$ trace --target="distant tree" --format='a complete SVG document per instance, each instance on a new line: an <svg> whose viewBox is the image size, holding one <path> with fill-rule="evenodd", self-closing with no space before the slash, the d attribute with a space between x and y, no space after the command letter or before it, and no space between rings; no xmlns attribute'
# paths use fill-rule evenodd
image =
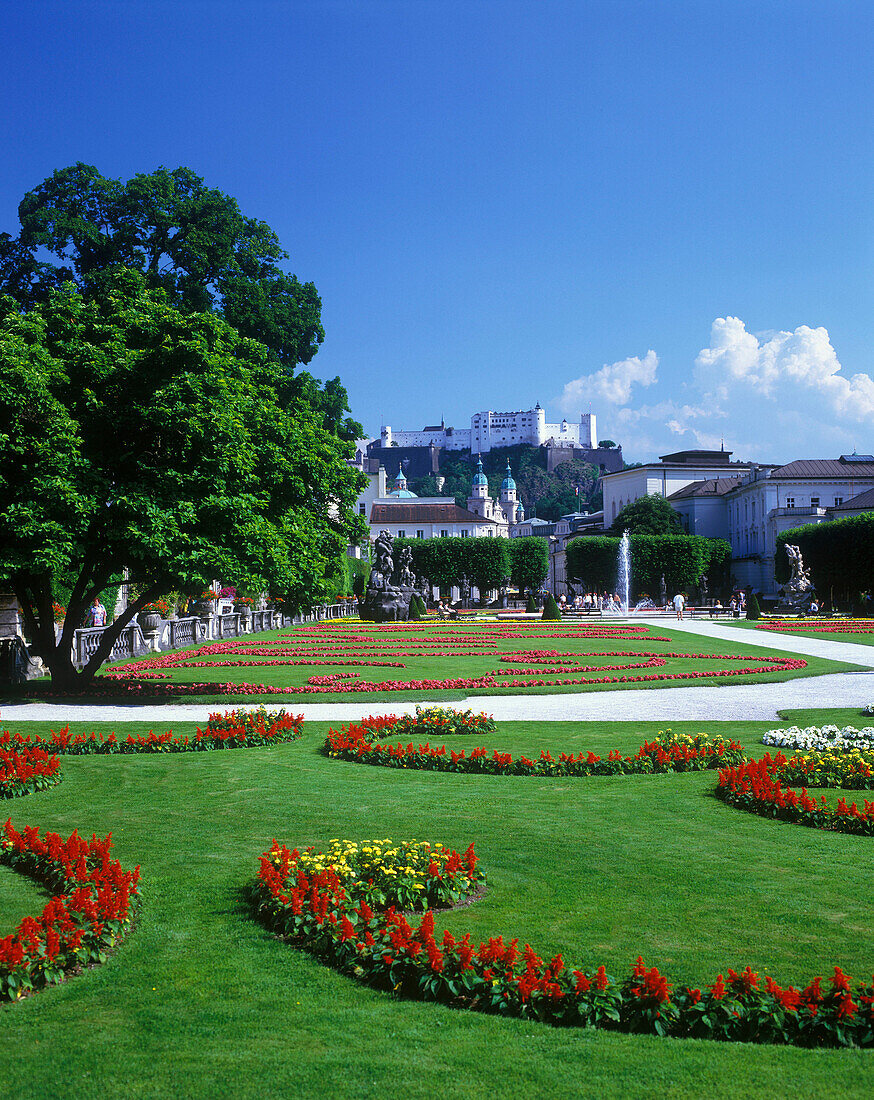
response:
<svg viewBox="0 0 874 1100"><path fill-rule="evenodd" d="M534 536L525 538L515 538L508 540L511 565L510 575L520 594L524 596L526 592L531 593L538 591L546 579L549 571L549 559L547 540Z"/></svg>
<svg viewBox="0 0 874 1100"><path fill-rule="evenodd" d="M510 553L508 546L510 540L502 538L468 538L463 540L466 545L466 562L465 573L480 591L481 602L485 602L487 591L499 587L502 580L511 573Z"/></svg>
<svg viewBox="0 0 874 1100"><path fill-rule="evenodd" d="M610 529L611 534L621 535L627 529L630 534L665 535L682 533L682 524L679 516L666 499L659 495L654 494L641 497L625 506L618 514Z"/></svg>
<svg viewBox="0 0 874 1100"><path fill-rule="evenodd" d="M614 441L610 439L598 441L598 447L604 449L614 449L618 446Z"/></svg>

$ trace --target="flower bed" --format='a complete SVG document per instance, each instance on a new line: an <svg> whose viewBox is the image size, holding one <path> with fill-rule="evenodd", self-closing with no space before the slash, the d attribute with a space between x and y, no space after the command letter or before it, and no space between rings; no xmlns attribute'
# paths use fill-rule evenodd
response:
<svg viewBox="0 0 874 1100"><path fill-rule="evenodd" d="M407 907L402 895L388 886L383 892L385 909L375 911L365 895L362 876L350 876L340 862L345 851L367 848L340 841L320 861L311 851L305 855L276 844L261 856L260 872L252 888L252 900L260 918L273 930L286 936L346 974L375 987L408 997L566 1026L585 1026L666 1036L840 1047L874 1046L874 984L855 983L837 967L825 991L822 978L814 978L806 988L782 987L767 975L763 981L748 967L739 973L731 969L703 989L669 983L657 968L646 969L641 958L622 982L610 977L603 965L593 972L568 968L560 954L546 962L529 946L497 936L476 946L469 933L458 939L448 931L437 937L433 910L428 908L415 928L397 907ZM429 876L432 881L447 873L451 860L462 891L469 892L481 878L472 844L463 858L453 851L442 868L435 862ZM423 845L421 850L447 852L438 846Z"/></svg>
<svg viewBox="0 0 874 1100"><path fill-rule="evenodd" d="M643 744L635 756L624 756L614 749L605 759L593 753L566 754L562 752L556 758L546 749L536 761L523 756L514 759L511 754L479 747L466 751L447 750L446 746L432 747L428 744L378 744L386 735L395 733L398 720L395 716L379 716L329 732L323 749L330 758L387 767L448 772L522 776L584 777L626 774L648 774L712 768L743 761L742 746L737 742L712 739L702 734L693 737L669 735Z"/></svg>
<svg viewBox="0 0 874 1100"><path fill-rule="evenodd" d="M843 755L824 760L817 755L788 758L779 753L773 758L768 754L760 761L748 761L720 770L715 794L729 805L757 814L821 829L874 837L874 803L864 800L862 810L853 801L849 807L843 797L833 810L823 797L818 801L810 797L806 786L799 792L783 786L783 782L805 782L810 786L830 786L848 789L871 789L874 785L874 760L851 759Z"/></svg>
<svg viewBox="0 0 874 1100"><path fill-rule="evenodd" d="M860 730L850 726L841 728L833 724L820 727L811 726L803 729L795 726L784 729L771 729L762 736L762 744L781 748L824 751L847 750L867 750L874 749L874 727L865 727Z"/></svg>
<svg viewBox="0 0 874 1100"><path fill-rule="evenodd" d="M755 629L779 632L798 632L864 634L874 633L874 621L866 620L824 621L818 620L773 620L757 624Z"/></svg>
<svg viewBox="0 0 874 1100"><path fill-rule="evenodd" d="M193 737L174 737L171 730L162 734L132 735L119 739L114 732L107 735L97 732L70 734L69 725L45 738L37 734L23 735L4 732L0 744L5 741L38 753L43 750L30 747L46 745L56 752L67 755L151 753L158 752L198 752L245 747L272 745L297 739L302 736L303 716L287 714L284 710L271 712L262 707L253 711L233 711L211 714L205 729L198 728Z"/></svg>
<svg viewBox="0 0 874 1100"><path fill-rule="evenodd" d="M46 833L43 839L36 828L28 827L19 834L8 820L0 837L0 861L13 869L36 878L57 893L44 908L40 917L25 917L15 933L0 940L0 998L15 1000L32 991L61 981L67 974L106 960L106 951L118 944L130 927L139 899L139 866L132 872L126 872L117 861L110 858L111 838L84 840L75 831L66 842L58 834Z"/></svg>
<svg viewBox="0 0 874 1100"><path fill-rule="evenodd" d="M778 656L668 652L606 651L569 654L551 650L500 650L498 646L518 638L637 638L647 627L604 627L597 630L584 626L568 629L511 629L505 624L497 624L465 634L429 631L430 640L383 644L373 638L423 629L417 624L384 624L364 634L360 625L331 623L300 629L289 644L236 640L133 662L110 672L95 682L96 691L142 695L296 695L475 690L495 691L550 686L568 687L738 677L806 668L804 659ZM282 687L265 684L210 682L152 684L153 679L169 680L169 669L311 665L405 667L403 661L389 661L384 658L451 657L485 657L514 668L495 667L476 676L375 681L336 674L310 677L308 683ZM731 666L675 672L661 671L669 660L710 661Z"/></svg>
<svg viewBox="0 0 874 1100"><path fill-rule="evenodd" d="M58 757L37 746L25 742L19 742L5 730L0 736L0 798L9 798L23 796L39 790L48 789L61 781Z"/></svg>

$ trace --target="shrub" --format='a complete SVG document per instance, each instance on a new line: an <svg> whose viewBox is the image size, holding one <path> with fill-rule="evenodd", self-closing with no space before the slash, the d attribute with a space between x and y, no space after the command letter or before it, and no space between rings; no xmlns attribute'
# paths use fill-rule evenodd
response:
<svg viewBox="0 0 874 1100"><path fill-rule="evenodd" d="M561 613L553 595L550 594L545 603L542 615L542 620L561 620Z"/></svg>
<svg viewBox="0 0 874 1100"><path fill-rule="evenodd" d="M760 607L756 595L751 593L746 602L746 619L751 620L758 620L761 614Z"/></svg>
<svg viewBox="0 0 874 1100"><path fill-rule="evenodd" d="M529 594L527 599L525 611L529 614L536 613L537 609L536 603L533 594Z"/></svg>

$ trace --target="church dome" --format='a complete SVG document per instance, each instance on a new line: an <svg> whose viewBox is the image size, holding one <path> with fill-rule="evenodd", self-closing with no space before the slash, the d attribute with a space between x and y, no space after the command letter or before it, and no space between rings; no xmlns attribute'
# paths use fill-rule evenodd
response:
<svg viewBox="0 0 874 1100"><path fill-rule="evenodd" d="M389 491L388 496L395 498L410 499L417 499L416 495L407 489L407 481L402 469L400 469L396 478L393 484L393 488Z"/></svg>
<svg viewBox="0 0 874 1100"><path fill-rule="evenodd" d="M478 458L477 471L473 479L473 487L482 487L488 484L486 475L484 473L481 458Z"/></svg>
<svg viewBox="0 0 874 1100"><path fill-rule="evenodd" d="M511 492L515 492L517 487L512 475L510 465L508 460L507 465L506 476L502 483L501 488L501 493Z"/></svg>

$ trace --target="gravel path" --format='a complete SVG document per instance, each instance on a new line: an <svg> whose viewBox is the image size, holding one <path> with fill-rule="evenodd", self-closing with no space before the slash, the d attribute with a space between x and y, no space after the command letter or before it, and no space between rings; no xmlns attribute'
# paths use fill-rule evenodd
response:
<svg viewBox="0 0 874 1100"><path fill-rule="evenodd" d="M565 721L581 720L700 721L777 720L779 710L838 707L861 707L874 701L874 671L841 673L794 679L783 683L702 685L657 689L633 689L572 694L474 697L453 705L487 711L502 720ZM202 722L222 705L179 704L86 705L30 703L3 706L1 718L7 721L50 721L60 726L73 721L120 723L133 720L165 728L180 720ZM704 620L671 621L668 628L735 643L760 647L770 652L818 656L874 668L874 647L855 644L735 629ZM341 722L356 720L373 712L406 713L414 711L416 703L362 701L351 703L299 703L292 696L281 703L309 720ZM256 707L257 703L239 703L229 698L227 706ZM651 621L654 626L668 627L664 618ZM263 700L269 705L280 705L279 697ZM443 699L419 705L447 705Z"/></svg>

